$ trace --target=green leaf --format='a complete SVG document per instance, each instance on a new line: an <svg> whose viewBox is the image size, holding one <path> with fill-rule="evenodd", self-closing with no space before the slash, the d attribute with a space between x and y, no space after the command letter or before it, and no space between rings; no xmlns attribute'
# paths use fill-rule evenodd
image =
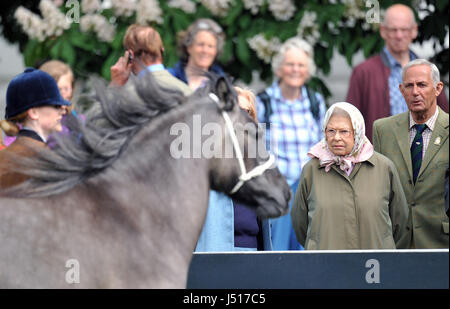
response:
<svg viewBox="0 0 450 309"><path fill-rule="evenodd" d="M251 22L251 17L248 15L243 15L245 16L241 16L243 17L239 19L238 24L239 22L239 27L242 29L246 30L249 26Z"/></svg>
<svg viewBox="0 0 450 309"><path fill-rule="evenodd" d="M219 60L223 63L227 63L231 61L233 58L233 45L231 41L232 40L227 40L225 43L222 53L222 54Z"/></svg>
<svg viewBox="0 0 450 309"><path fill-rule="evenodd" d="M71 66L73 66L75 63L76 58L76 54L75 50L72 45L71 45L69 40L66 39L62 41L61 48L61 52L60 57Z"/></svg>
<svg viewBox="0 0 450 309"><path fill-rule="evenodd" d="M345 52L345 57L349 66L352 66L352 63L353 57L357 50L358 46L359 45L357 40L353 40L351 44L348 47Z"/></svg>
<svg viewBox="0 0 450 309"><path fill-rule="evenodd" d="M111 43L111 47L116 50L118 49L122 49L123 38L125 34L126 30L126 27L122 27L122 28L118 30L112 42Z"/></svg>
<svg viewBox="0 0 450 309"><path fill-rule="evenodd" d="M379 39L378 35L373 35L366 39L363 39L363 45L362 43L364 56L366 58L373 54L373 50L376 45L376 44Z"/></svg>
<svg viewBox="0 0 450 309"><path fill-rule="evenodd" d="M242 63L246 63L249 61L250 57L250 50L249 50L247 42L244 36L239 36L237 41L236 50L237 57Z"/></svg>
<svg viewBox="0 0 450 309"><path fill-rule="evenodd" d="M190 20L189 19L186 15L176 11L174 11L173 14L174 14L173 23L175 33L187 29L190 24Z"/></svg>
<svg viewBox="0 0 450 309"><path fill-rule="evenodd" d="M53 47L50 50L50 54L51 58L56 59L58 59L60 57L61 53L62 41L64 40L60 39L57 39L54 43Z"/></svg>
<svg viewBox="0 0 450 309"><path fill-rule="evenodd" d="M110 70L111 66L113 66L122 55L122 51L119 50L115 50L104 62L101 70L101 74L106 80L110 80L111 76L110 74Z"/></svg>
<svg viewBox="0 0 450 309"><path fill-rule="evenodd" d="M243 9L243 6L242 1L237 1L234 6L232 6L227 15L224 19L224 23L227 25L230 25L234 23L237 18L241 13Z"/></svg>
<svg viewBox="0 0 450 309"><path fill-rule="evenodd" d="M27 44L24 51L24 60L25 66L34 66L36 61L36 57L37 55L36 51L41 43L40 43L36 40L29 40Z"/></svg>

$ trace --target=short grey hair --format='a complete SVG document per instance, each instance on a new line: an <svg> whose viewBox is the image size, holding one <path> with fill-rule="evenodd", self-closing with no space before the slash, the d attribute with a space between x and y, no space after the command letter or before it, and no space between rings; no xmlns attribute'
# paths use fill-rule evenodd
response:
<svg viewBox="0 0 450 309"><path fill-rule="evenodd" d="M314 52L313 48L309 43L302 39L298 37L294 37L289 39L285 42L283 44L272 60L272 70L275 77L277 72L280 68L285 58L286 53L291 49L298 49L303 51L307 55L308 59L308 69L310 77L314 75L316 71L316 67L314 61Z"/></svg>
<svg viewBox="0 0 450 309"><path fill-rule="evenodd" d="M440 74L439 70L436 65L425 59L416 59L412 61L411 61L404 66L402 70L402 80L403 82L406 71L410 68L414 66L422 65L426 65L430 67L431 71L431 78L433 82L435 88L440 81Z"/></svg>

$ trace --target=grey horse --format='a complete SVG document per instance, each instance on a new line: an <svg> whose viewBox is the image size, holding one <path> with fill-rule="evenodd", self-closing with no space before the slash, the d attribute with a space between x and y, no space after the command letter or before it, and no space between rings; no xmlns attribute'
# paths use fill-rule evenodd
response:
<svg viewBox="0 0 450 309"><path fill-rule="evenodd" d="M0 288L185 288L192 255L203 225L207 209L209 189L224 192L253 208L260 217L276 217L287 213L290 196L289 186L276 167L266 168L236 187L242 175L242 166L236 156L173 156L174 140L181 138L170 129L177 123L192 129L199 116L203 123L218 124L225 133L217 136L215 141L219 146L229 143L233 134L226 130L225 113L234 125L247 124L253 120L238 107L235 92L226 78L213 78L207 86L187 97L176 91L161 88L148 73L144 78L136 79L132 85L120 90L96 86L96 101L85 122L77 121L67 124L72 132L58 138L52 150L38 151L33 159L19 159L30 179L17 187L0 193L0 245ZM267 161L267 155L260 151L254 156L248 156L248 149L263 140L263 133L254 122L253 128L235 136L239 145L230 143L242 150L245 171L255 170ZM200 135L200 143L211 142L212 137ZM192 134L191 139L199 137ZM234 154L239 150L232 148Z"/></svg>

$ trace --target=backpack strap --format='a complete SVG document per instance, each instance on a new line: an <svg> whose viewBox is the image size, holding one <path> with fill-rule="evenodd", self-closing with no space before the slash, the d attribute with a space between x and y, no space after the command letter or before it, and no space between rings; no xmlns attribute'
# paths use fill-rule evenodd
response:
<svg viewBox="0 0 450 309"><path fill-rule="evenodd" d="M264 120L263 120L266 125L266 129L270 129L270 117L273 112L271 106L271 100L269 96L266 91L263 91L256 95L259 97L261 101L264 105L265 110L264 113Z"/></svg>
<svg viewBox="0 0 450 309"><path fill-rule="evenodd" d="M307 93L310 103L310 110L313 116L316 121L319 121L320 113L320 108L319 106L320 102L318 101L314 91L311 89L306 85L305 85Z"/></svg>
<svg viewBox="0 0 450 309"><path fill-rule="evenodd" d="M305 85L307 93L310 103L310 110L313 116L316 121L319 121L320 115L320 103L315 94L315 93L309 86ZM266 91L262 91L257 95L260 99L264 105L265 109L264 116L264 121L266 124L267 129L270 129L270 117L273 112L272 109L270 102L271 100L269 96Z"/></svg>

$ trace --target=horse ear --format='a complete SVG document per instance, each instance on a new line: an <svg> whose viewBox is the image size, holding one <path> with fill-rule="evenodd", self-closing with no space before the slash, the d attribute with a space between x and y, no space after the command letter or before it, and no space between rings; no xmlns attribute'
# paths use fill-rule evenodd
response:
<svg viewBox="0 0 450 309"><path fill-rule="evenodd" d="M234 88L226 77L222 76L220 76L217 81L216 84L216 91L218 98L219 96L220 101L224 103L224 105L223 109L227 111L230 111L233 107L234 105L237 101L237 94Z"/></svg>

